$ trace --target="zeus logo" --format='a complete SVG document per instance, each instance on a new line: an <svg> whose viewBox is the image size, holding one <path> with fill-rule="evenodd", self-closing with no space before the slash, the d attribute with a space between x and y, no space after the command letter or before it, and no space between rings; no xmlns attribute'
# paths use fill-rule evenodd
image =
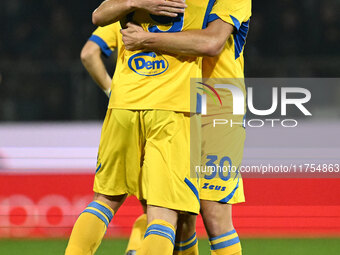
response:
<svg viewBox="0 0 340 255"><path fill-rule="evenodd" d="M215 185L209 185L209 183L204 183L204 186L201 188L206 189L220 191L225 191L226 189L226 187Z"/></svg>
<svg viewBox="0 0 340 255"><path fill-rule="evenodd" d="M207 95L212 98L216 105L217 103L215 97L219 100L221 106L223 106L221 97L220 96L215 89L226 89L230 91L232 95L233 103L233 115L245 115L245 96L242 90L234 85L226 84L217 84L213 87L204 83L198 82L204 87L197 87L198 89L203 90L206 94L200 95L201 99L201 107L200 112L203 116L207 114ZM287 105L294 105L306 116L313 116L306 108L303 104L308 103L311 99L311 93L308 89L293 87L281 87L281 115L286 117L287 113ZM247 91L248 95L247 102L248 106L248 110L255 115L260 116L267 116L273 114L277 109L279 104L278 103L279 94L277 86L272 88L272 103L270 109L260 110L255 108L254 105L253 92L253 88L249 87ZM288 94L294 94L301 94L305 97L297 98L288 98Z"/></svg>
<svg viewBox="0 0 340 255"><path fill-rule="evenodd" d="M167 60L162 56L160 56L153 52L142 52L134 55L129 58L128 64L129 68L135 72L136 73L143 76L154 76L159 75L167 71L169 66L169 64Z"/></svg>

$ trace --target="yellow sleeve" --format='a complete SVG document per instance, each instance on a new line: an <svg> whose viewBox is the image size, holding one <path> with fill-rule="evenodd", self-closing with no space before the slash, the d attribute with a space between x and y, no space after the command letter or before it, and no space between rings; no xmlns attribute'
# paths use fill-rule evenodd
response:
<svg viewBox="0 0 340 255"><path fill-rule="evenodd" d="M89 40L94 42L99 45L103 54L108 57L111 55L114 50L118 47L119 41L120 40L122 40L121 37L120 31L121 27L119 22L118 22L102 27L98 27L93 33L89 39Z"/></svg>
<svg viewBox="0 0 340 255"><path fill-rule="evenodd" d="M236 28L237 32L240 28L243 22L247 22L250 18L251 14L251 0L216 0L216 1L209 15L208 22L208 23L213 21L217 19L220 19L232 25Z"/></svg>

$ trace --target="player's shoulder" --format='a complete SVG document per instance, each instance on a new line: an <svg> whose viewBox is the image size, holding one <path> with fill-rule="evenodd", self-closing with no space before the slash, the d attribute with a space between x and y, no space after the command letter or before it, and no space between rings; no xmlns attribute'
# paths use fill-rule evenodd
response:
<svg viewBox="0 0 340 255"><path fill-rule="evenodd" d="M95 35L105 35L116 34L120 33L120 31L121 27L119 22L117 22L115 23L100 27L97 27L93 33Z"/></svg>

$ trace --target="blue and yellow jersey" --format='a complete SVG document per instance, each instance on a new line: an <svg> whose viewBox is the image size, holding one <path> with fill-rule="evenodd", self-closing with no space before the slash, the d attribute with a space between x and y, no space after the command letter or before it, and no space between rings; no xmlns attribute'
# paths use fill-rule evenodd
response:
<svg viewBox="0 0 340 255"><path fill-rule="evenodd" d="M107 57L109 57L115 49L117 49L121 48L123 44L122 40L122 36L120 32L121 27L119 22L112 24L102 27L98 27L93 33L89 39L91 41L95 42L100 47L103 54Z"/></svg>
<svg viewBox="0 0 340 255"><path fill-rule="evenodd" d="M209 16L208 22L211 22L217 19L220 19L234 26L235 29L233 34L229 37L221 54L216 57L205 57L203 63L203 77L208 78L212 77L215 78L244 78L244 63L243 52L248 32L251 13L251 0L217 0Z"/></svg>
<svg viewBox="0 0 340 255"><path fill-rule="evenodd" d="M198 78L202 76L202 58L194 57L181 56L173 54L164 54L157 52L127 51L123 46L118 56L116 71L113 79L111 96L109 104L109 108L133 109L159 109L186 112L190 111L190 78ZM176 18L170 18L151 15L141 10L136 11L133 15L132 20L150 32L158 33L165 32L177 32L195 29L201 29L207 21L215 0L189 0L184 14L180 15Z"/></svg>
<svg viewBox="0 0 340 255"><path fill-rule="evenodd" d="M220 19L234 26L234 32L228 39L223 50L219 56L213 57L205 57L203 60L203 78L207 78L206 82L212 86L217 83L227 83L235 86L242 91L245 99L246 91L244 81L244 60L243 53L247 35L248 33L251 14L251 0L217 0L212 10L209 15L208 23L218 19ZM210 114L227 113L233 113L233 98L230 90L224 89L218 89L216 90L220 97L222 102L221 107L207 97L208 112L210 109ZM225 80L215 80L223 78Z"/></svg>

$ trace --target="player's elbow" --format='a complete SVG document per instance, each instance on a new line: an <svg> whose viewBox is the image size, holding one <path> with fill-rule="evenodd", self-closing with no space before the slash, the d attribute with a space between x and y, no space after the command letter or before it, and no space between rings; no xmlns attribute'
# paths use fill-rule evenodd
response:
<svg viewBox="0 0 340 255"><path fill-rule="evenodd" d="M224 46L225 45L218 40L215 40L213 39L209 41L205 47L204 51L204 55L209 57L213 57L218 56L222 51Z"/></svg>
<svg viewBox="0 0 340 255"><path fill-rule="evenodd" d="M81 62L84 64L88 62L89 62L89 60L91 56L90 52L86 50L86 48L84 47L81 52L80 55Z"/></svg>
<svg viewBox="0 0 340 255"><path fill-rule="evenodd" d="M89 47L86 43L85 45L81 51L80 56L81 62L85 65L91 62L94 56L97 54L95 50L91 47Z"/></svg>
<svg viewBox="0 0 340 255"><path fill-rule="evenodd" d="M92 14L92 23L97 26L102 26L106 25L104 21L103 16L99 10L97 8Z"/></svg>

